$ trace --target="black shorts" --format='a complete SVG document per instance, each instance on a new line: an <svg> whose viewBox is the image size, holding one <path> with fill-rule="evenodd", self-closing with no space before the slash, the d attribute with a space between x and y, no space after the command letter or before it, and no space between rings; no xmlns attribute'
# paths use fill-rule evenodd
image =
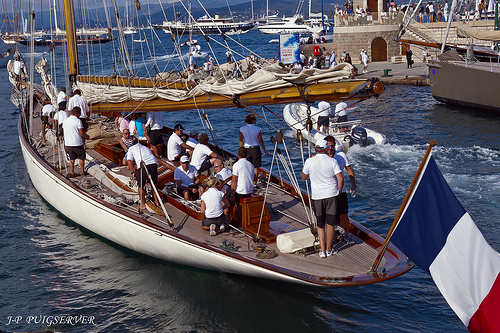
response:
<svg viewBox="0 0 500 333"><path fill-rule="evenodd" d="M220 225L224 224L226 220L226 216L224 213L219 216L220 217L210 218L205 217L202 221L202 226L210 227L211 224Z"/></svg>
<svg viewBox="0 0 500 333"><path fill-rule="evenodd" d="M198 170L199 173L203 172L210 169L212 166L212 165L210 161L210 156L206 156L205 160L203 162Z"/></svg>
<svg viewBox="0 0 500 333"><path fill-rule="evenodd" d="M347 193L345 192L341 192L337 197L337 213L340 214L347 214L348 212L348 204Z"/></svg>
<svg viewBox="0 0 500 333"><path fill-rule="evenodd" d="M347 122L348 120L348 116L346 115L344 116L338 116L337 122Z"/></svg>
<svg viewBox="0 0 500 333"><path fill-rule="evenodd" d="M41 118L42 124L49 125L49 123L48 116L41 116Z"/></svg>
<svg viewBox="0 0 500 333"><path fill-rule="evenodd" d="M247 157L246 155L247 160L253 164L255 168L257 168L261 166L261 154L260 147L250 147L252 148L247 148Z"/></svg>
<svg viewBox="0 0 500 333"><path fill-rule="evenodd" d="M317 126L322 126L329 127L329 116L318 116L318 119Z"/></svg>
<svg viewBox="0 0 500 333"><path fill-rule="evenodd" d="M70 155L70 160L73 161L77 159L84 160L86 159L86 155L85 150L83 145L81 146L67 146L69 157Z"/></svg>
<svg viewBox="0 0 500 333"><path fill-rule="evenodd" d="M87 131L88 127L87 119L85 118L78 118L81 120L84 132L85 131Z"/></svg>
<svg viewBox="0 0 500 333"><path fill-rule="evenodd" d="M147 173L143 169L142 167L138 169L137 174L138 172L137 178L138 182L138 186L144 188L146 183L150 183L149 180ZM146 168L149 173L150 174L154 184L157 185L158 181L157 164L148 164L150 165L146 165Z"/></svg>
<svg viewBox="0 0 500 333"><path fill-rule="evenodd" d="M162 134L161 130L157 129L159 130L151 130L149 134L150 140L150 144L154 146L155 146L159 145L163 143Z"/></svg>
<svg viewBox="0 0 500 333"><path fill-rule="evenodd" d="M316 200L312 200L314 213L317 219L317 226L320 228L324 228L326 224L333 226L338 222L336 217L337 213L337 202L336 197L331 197L323 199Z"/></svg>

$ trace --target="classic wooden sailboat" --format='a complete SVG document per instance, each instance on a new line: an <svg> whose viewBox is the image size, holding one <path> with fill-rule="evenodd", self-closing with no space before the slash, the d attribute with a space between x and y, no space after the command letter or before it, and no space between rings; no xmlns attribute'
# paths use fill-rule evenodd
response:
<svg viewBox="0 0 500 333"><path fill-rule="evenodd" d="M20 115L18 129L22 151L28 173L35 187L42 197L57 210L80 226L115 243L138 252L170 262L212 270L314 286L330 287L349 286L378 282L390 279L409 271L413 266L399 250L391 244L384 251L383 239L358 223L351 221L350 231L355 243L351 244L339 241L333 245L340 253L325 260L317 256L318 242L311 230L313 224L309 207L309 197L299 186L294 176L288 181L275 176L268 170L259 168L260 187L249 197L232 207L231 216L234 225L229 233L211 236L200 228L200 221L203 217L196 202L190 202L178 197L171 184L177 163L159 157L159 193L162 209L151 205L152 213L140 213L137 208L137 190L127 171L121 164L124 153L119 147L111 126L102 117L97 123L96 134L91 145L87 145L87 176L68 179L66 157L58 140L47 133L49 145L42 145L36 133L40 132L40 124L30 119L40 111L42 98L54 96L54 88L44 68L47 63L39 63L37 67L42 75L43 91L36 91L32 80L24 83L33 97L17 92L26 101ZM240 106L246 107L295 101L326 99L332 101L351 95L361 99L383 92L381 83L351 80L341 74L338 78L332 72L312 73L315 79L311 81L306 77L295 77L295 81L288 82L289 76L283 74L274 79L274 84L239 88L225 81L236 93L230 94L215 87L208 91L197 89L203 82L192 88L187 79L184 86L165 80L81 76L79 72L75 34L68 33L70 76L73 86L83 89L84 95L90 102L92 110L106 115L125 110L158 111L185 110L199 107L207 109ZM165 90L139 101L132 92L114 100L102 88L118 89L121 84L132 90ZM65 0L67 32L74 32L72 21L72 1ZM283 138L277 132L275 144L276 149ZM212 146L229 159L232 155ZM168 135L170 130L164 127L163 134ZM378 264L372 265L379 255ZM277 160L280 155L275 148Z"/></svg>

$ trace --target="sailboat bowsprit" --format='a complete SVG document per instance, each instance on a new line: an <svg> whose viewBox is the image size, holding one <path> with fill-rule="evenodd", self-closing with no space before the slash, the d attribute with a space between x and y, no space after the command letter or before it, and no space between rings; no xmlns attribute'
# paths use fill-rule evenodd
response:
<svg viewBox="0 0 500 333"><path fill-rule="evenodd" d="M351 286L384 281L408 272L414 265L391 243L379 261L380 269L370 270L384 242L381 237L352 220L349 229L355 244L349 244L339 239L332 245L340 253L326 259L318 257L319 243L315 235L308 194L301 190L293 174L288 181L263 168L258 169L259 187L248 197L242 199L230 207L231 231L214 236L199 227L203 217L198 202L187 201L178 196L174 186L174 171L180 164L158 157L159 198L165 211L149 203L151 212L138 210L139 199L137 186L126 167L122 165L124 154L111 123L102 117L90 125L89 132L92 140L86 147L86 176L66 178L68 171L67 157L61 143L51 130L47 132L47 144L42 144L36 134L41 130L41 123L31 119L40 112L42 99L55 97L57 90L52 84L46 62L37 66L42 76L42 91L33 91L33 98L27 98L20 115L18 129L22 151L28 173L37 191L53 207L80 226L119 245L146 255L170 262L212 270L314 286L328 287ZM167 80L95 76L83 76L79 74L75 39L68 35L70 73L74 89L78 88L88 100L93 113L108 115L119 112L184 110L200 108L251 107L258 105L283 104L297 101L310 103L317 100L338 101L343 98L364 99L380 94L384 89L380 82L349 79L352 67L345 63L332 70L312 70L294 74L283 70L280 65L266 65L245 80L236 80L226 77L212 77L207 81L198 81L194 86L187 80L179 86ZM210 146L231 161L235 156L217 147ZM277 136L274 145L275 156L279 156L278 146L283 139ZM32 77L26 84L32 90L35 86ZM165 136L173 131L165 127L162 131ZM68 9L72 7L71 1L66 0ZM155 195L155 191L150 191L149 197Z"/></svg>

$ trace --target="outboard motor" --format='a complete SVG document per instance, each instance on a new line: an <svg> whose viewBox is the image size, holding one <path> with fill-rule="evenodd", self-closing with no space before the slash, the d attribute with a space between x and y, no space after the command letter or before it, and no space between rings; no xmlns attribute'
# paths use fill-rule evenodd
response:
<svg viewBox="0 0 500 333"><path fill-rule="evenodd" d="M359 144L362 147L366 147L368 144L367 133L365 128L361 127L356 127L352 128L352 134L351 132L352 138L355 144Z"/></svg>

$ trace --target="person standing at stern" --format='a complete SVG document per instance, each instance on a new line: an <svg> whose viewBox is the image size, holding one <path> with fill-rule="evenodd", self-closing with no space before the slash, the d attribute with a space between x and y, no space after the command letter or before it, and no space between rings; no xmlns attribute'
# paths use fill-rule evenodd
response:
<svg viewBox="0 0 500 333"><path fill-rule="evenodd" d="M337 197L339 193L339 189L343 189L344 181L342 173L337 161L327 155L327 142L322 139L316 142L316 155L307 159L304 164L301 177L304 181L310 178L311 184L311 195L313 208L317 221L317 231L321 249L318 255L323 259L339 252L332 248L332 244L335 231L335 224L337 221ZM326 227L326 241L325 238L325 225Z"/></svg>

